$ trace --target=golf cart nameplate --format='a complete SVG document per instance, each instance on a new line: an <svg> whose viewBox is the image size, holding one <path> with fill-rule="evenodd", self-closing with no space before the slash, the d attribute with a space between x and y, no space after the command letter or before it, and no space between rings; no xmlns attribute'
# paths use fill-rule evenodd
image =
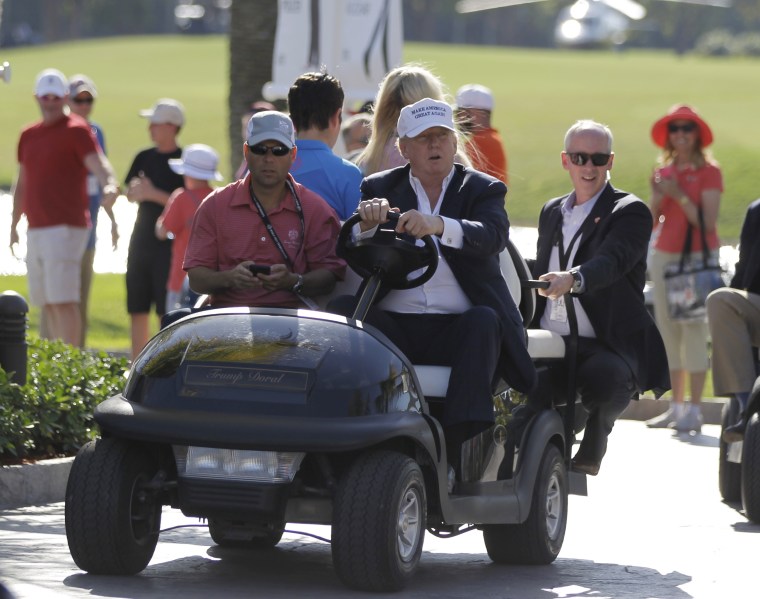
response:
<svg viewBox="0 0 760 599"><path fill-rule="evenodd" d="M184 384L195 386L216 386L223 385L229 388L250 388L302 392L307 389L308 373L288 370L280 370L245 367L215 366L192 365L187 367Z"/></svg>

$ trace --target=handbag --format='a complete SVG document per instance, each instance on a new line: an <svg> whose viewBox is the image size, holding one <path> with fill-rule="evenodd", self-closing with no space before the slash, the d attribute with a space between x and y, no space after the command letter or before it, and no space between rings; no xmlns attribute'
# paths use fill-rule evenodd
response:
<svg viewBox="0 0 760 599"><path fill-rule="evenodd" d="M723 278L723 272L716 257L712 257L707 247L702 208L698 207L699 228L702 246L702 254L701 259L692 257L691 251L692 227L688 229L680 260L674 263L666 265L664 275L669 315L672 320L681 321L697 321L706 319L706 312L705 301L710 292L725 285Z"/></svg>

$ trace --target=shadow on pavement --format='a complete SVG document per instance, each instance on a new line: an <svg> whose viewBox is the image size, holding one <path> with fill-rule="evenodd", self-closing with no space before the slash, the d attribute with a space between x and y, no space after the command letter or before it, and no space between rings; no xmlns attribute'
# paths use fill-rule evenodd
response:
<svg viewBox="0 0 760 599"><path fill-rule="evenodd" d="M188 599L212 596L216 598L248 596L267 597L357 597L357 592L343 587L334 573L329 545L293 541L282 543L274 549L266 551L252 551L211 546L205 556L192 556L150 565L142 574L132 577L101 577L82 573L69 576L63 580L65 586L87 590L93 596L116 597L180 597ZM692 596L677 587L691 581L691 577L678 572L662 574L651 568L561 558L547 566L505 566L493 564L485 554L462 553L458 554L423 552L420 568L405 590L414 597L458 597L491 596L537 599L592 597L686 599ZM372 593L373 597L398 596ZM502 591L494 596L494 588Z"/></svg>

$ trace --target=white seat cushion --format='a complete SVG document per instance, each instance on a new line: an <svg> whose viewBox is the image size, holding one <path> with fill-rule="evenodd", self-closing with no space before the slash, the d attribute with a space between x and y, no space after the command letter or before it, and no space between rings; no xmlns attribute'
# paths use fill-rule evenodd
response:
<svg viewBox="0 0 760 599"><path fill-rule="evenodd" d="M564 357L565 353L565 344L563 338L558 334L551 331L540 329L527 329L528 341L528 352L533 360L542 359L560 359Z"/></svg>

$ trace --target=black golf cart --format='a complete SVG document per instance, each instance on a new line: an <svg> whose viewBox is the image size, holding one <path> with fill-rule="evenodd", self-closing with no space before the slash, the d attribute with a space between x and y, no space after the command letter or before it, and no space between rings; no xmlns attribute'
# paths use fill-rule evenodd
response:
<svg viewBox="0 0 760 599"><path fill-rule="evenodd" d="M346 260L365 280L353 319L311 310L232 308L201 311L178 321L157 333L134 363L124 391L99 405L94 413L102 436L81 449L72 467L66 495L66 531L71 554L78 567L92 574L133 574L146 568L159 538L163 505L206 520L214 543L261 550L276 546L287 523L330 524L334 569L345 585L362 590L389 591L401 589L418 567L425 532L449 538L474 529L482 530L489 557L497 563L548 564L558 556L565 535L569 492L586 494L586 476L568 471L573 435L573 403L536 414L518 437L510 424L510 409L519 402L505 386L494 391L495 425L463 447L461 482L449 493L446 449L435 406L448 384L449 368L411 364L383 334L361 321L381 282L396 288L423 284L436 268L437 252L430 238L423 249L389 234L358 242L350 241L351 218L342 229L339 243ZM534 291L522 286L530 277L526 264L512 245L502 255L502 270L527 324L534 313ZM530 331L529 351L537 363L564 358L563 339L546 331ZM408 275L425 267L423 274L410 281Z"/></svg>
<svg viewBox="0 0 760 599"><path fill-rule="evenodd" d="M721 420L721 438L719 444L719 488L722 498L729 502L741 501L746 517L754 523L760 524L760 375L756 380L748 402L746 420L747 424L743 441L728 443L723 440L723 430L738 419L740 407L734 397L724 405Z"/></svg>

